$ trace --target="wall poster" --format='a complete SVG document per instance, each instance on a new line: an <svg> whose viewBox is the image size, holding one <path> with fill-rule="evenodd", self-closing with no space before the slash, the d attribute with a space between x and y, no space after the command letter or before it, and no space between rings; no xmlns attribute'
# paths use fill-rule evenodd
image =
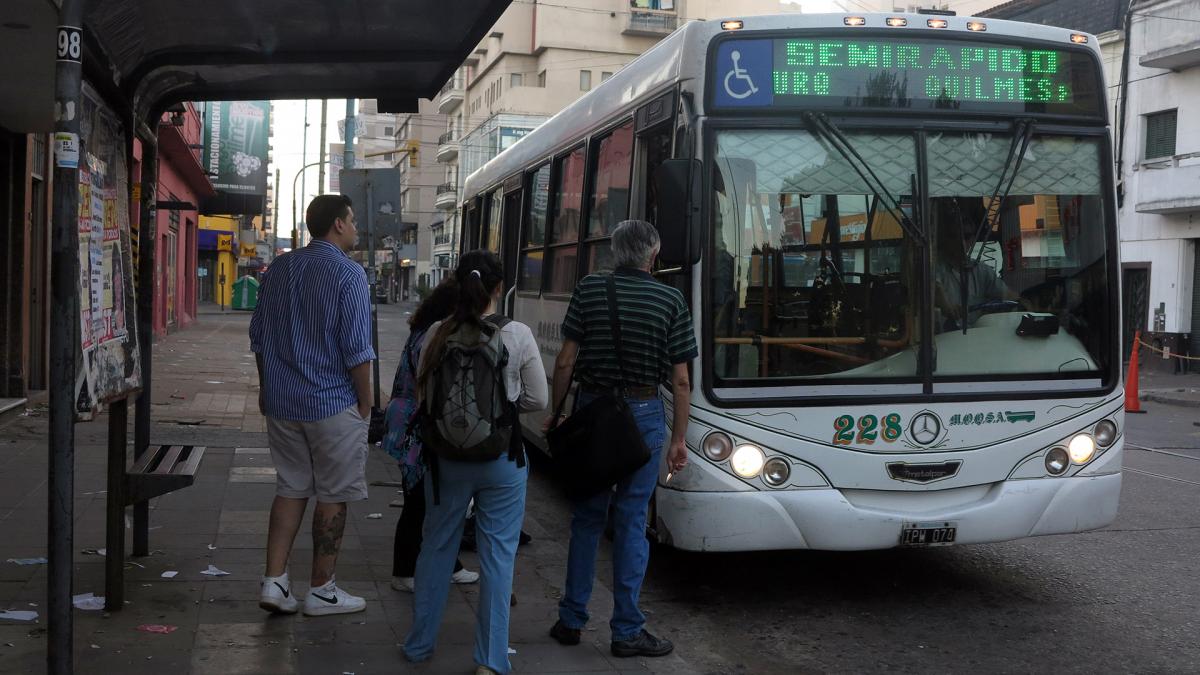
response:
<svg viewBox="0 0 1200 675"><path fill-rule="evenodd" d="M124 397L141 389L141 378L136 329L136 307L130 233L130 191L124 131L116 115L104 104L95 90L84 84L82 101L79 183L80 344L76 410L79 420L90 419L104 403Z"/></svg>

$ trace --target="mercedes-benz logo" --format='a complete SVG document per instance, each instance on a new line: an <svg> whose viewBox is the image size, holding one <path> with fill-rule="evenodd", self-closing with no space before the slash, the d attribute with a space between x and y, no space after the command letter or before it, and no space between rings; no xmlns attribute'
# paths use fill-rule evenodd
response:
<svg viewBox="0 0 1200 675"><path fill-rule="evenodd" d="M909 428L909 433L914 442L921 445L928 445L937 440L941 433L942 429L942 424L939 417L935 414L931 412L922 412L917 415L911 420Z"/></svg>

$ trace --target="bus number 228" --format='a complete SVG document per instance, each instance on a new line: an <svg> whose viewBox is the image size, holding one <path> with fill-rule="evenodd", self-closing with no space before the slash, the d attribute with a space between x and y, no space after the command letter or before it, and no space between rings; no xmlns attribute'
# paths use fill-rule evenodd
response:
<svg viewBox="0 0 1200 675"><path fill-rule="evenodd" d="M899 439L902 433L901 418L896 412L883 416L882 429L879 420L875 415L865 415L857 419L857 424L854 417L849 415L842 415L835 419L834 424L835 431L832 442L836 445L849 445L854 444L871 445L881 438L883 442L892 443Z"/></svg>

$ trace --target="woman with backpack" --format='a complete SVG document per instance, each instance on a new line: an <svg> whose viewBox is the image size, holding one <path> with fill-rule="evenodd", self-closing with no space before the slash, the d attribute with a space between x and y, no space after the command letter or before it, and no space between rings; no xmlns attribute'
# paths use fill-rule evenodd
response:
<svg viewBox="0 0 1200 675"><path fill-rule="evenodd" d="M474 657L481 673L507 673L512 669L508 658L509 606L514 564L524 512L528 471L520 434L519 413L541 410L548 404L548 387L538 347L529 327L497 314L505 288L499 259L488 251L473 251L463 255L455 274L459 298L452 317L431 327L420 357L417 382L421 436L429 471L425 486L427 504L423 545L417 562L413 626L405 640L404 651L409 661L420 662L431 658L449 590L453 563L458 551L468 502L474 498L477 524L477 548L482 576Z"/></svg>
<svg viewBox="0 0 1200 675"><path fill-rule="evenodd" d="M422 344L430 326L452 315L457 303L457 286L452 280L438 285L420 304L409 321L409 334L397 368L385 420L386 431L381 447L401 464L405 501L395 529L392 580L392 589L413 592L416 561L422 545L422 529L426 511L424 485L425 467L421 459L422 446L413 426L413 419L417 410L416 379ZM475 583L480 578L478 573L464 568L457 557L451 581L460 584Z"/></svg>

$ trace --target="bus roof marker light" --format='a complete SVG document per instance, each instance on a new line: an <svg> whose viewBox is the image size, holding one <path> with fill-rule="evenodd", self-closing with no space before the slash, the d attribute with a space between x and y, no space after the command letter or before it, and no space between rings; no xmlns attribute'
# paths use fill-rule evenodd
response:
<svg viewBox="0 0 1200 675"><path fill-rule="evenodd" d="M866 23L865 17L859 16L848 16L844 18L844 25L849 26L864 26Z"/></svg>
<svg viewBox="0 0 1200 675"><path fill-rule="evenodd" d="M885 22L887 26L892 27L904 27L908 25L908 19L901 17L888 17Z"/></svg>
<svg viewBox="0 0 1200 675"><path fill-rule="evenodd" d="M946 19L935 18L933 19L928 19L926 23L929 28L943 29L948 27L949 23Z"/></svg>
<svg viewBox="0 0 1200 675"><path fill-rule="evenodd" d="M741 20L726 20L721 22L721 26L722 30L741 30L744 26L744 22Z"/></svg>
<svg viewBox="0 0 1200 675"><path fill-rule="evenodd" d="M969 21L967 24L967 29L971 31L982 32L987 30L987 24L982 22L974 21Z"/></svg>
<svg viewBox="0 0 1200 675"><path fill-rule="evenodd" d="M1088 43L1088 36L1084 34L1072 33L1070 36L1070 41L1076 44L1084 44Z"/></svg>

